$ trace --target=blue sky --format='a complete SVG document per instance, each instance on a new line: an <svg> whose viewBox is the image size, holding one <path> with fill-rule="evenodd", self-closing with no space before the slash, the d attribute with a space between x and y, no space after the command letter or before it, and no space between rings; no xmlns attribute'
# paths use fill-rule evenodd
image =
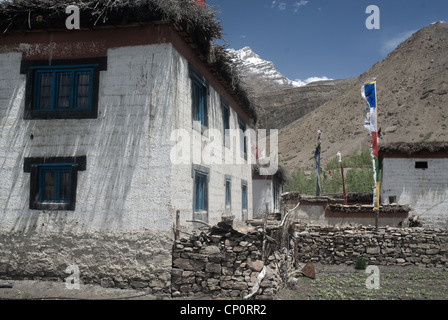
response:
<svg viewBox="0 0 448 320"><path fill-rule="evenodd" d="M390 51L414 32L437 21L448 21L448 0L288 0L206 0L218 13L218 17L221 21L226 44L231 48L238 49L248 46L262 58L273 62L277 70L292 80L303 80L313 77L325 77L336 79L358 76L377 62L385 58ZM380 11L380 29L369 30L366 26L366 21L371 14L366 13L366 8L370 5L376 5Z"/></svg>

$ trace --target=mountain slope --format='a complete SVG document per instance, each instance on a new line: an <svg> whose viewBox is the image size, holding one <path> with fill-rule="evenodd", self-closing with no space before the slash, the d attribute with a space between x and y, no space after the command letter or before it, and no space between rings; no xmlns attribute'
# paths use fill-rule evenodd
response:
<svg viewBox="0 0 448 320"><path fill-rule="evenodd" d="M322 165L331 160L338 151L347 156L365 147L370 147L370 136L363 126L363 112L364 102L361 97L361 83L376 78L378 93L378 123L384 135L380 143L396 142L448 141L447 115L448 103L448 24L438 23L424 28L414 34L400 45L384 59L359 76L357 83L352 84L347 91L282 129L279 136L279 151L284 165L291 171L297 168L310 168L314 166L313 152L317 141L317 130L323 131L322 152Z"/></svg>
<svg viewBox="0 0 448 320"><path fill-rule="evenodd" d="M251 100L256 105L259 112L259 127L265 129L279 129L298 119L304 115L318 107L333 97L338 96L357 80L355 78L339 80L333 80L312 82L304 86L299 83L289 79L276 70L272 62L261 59L259 55L252 51L250 47L245 47L239 50L228 49L229 53L234 56L234 61L240 71L242 82L251 94Z"/></svg>
<svg viewBox="0 0 448 320"><path fill-rule="evenodd" d="M234 56L234 61L238 68L241 72L242 80L249 87L256 97L257 96L265 92L269 92L289 88L297 87L298 85L284 76L276 70L274 65L271 61L267 61L260 58L251 48L247 46L239 50L228 49L229 53Z"/></svg>
<svg viewBox="0 0 448 320"><path fill-rule="evenodd" d="M293 122L319 107L326 102L341 94L355 83L357 82L356 78L351 78L347 79L333 80L313 82L301 87L292 88L263 93L254 97L253 100L261 111L259 122L260 128L273 129L280 129Z"/></svg>

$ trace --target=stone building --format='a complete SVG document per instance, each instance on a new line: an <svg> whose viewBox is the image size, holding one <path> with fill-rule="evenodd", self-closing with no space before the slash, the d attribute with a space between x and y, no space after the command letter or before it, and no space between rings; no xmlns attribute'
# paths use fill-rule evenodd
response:
<svg viewBox="0 0 448 320"><path fill-rule="evenodd" d="M422 142L420 143L393 143L381 146L379 150L380 161L382 172L381 195L381 204L397 203L409 205L412 210L410 214L419 216L419 219L425 227L431 226L448 227L448 143L444 142Z"/></svg>
<svg viewBox="0 0 448 320"><path fill-rule="evenodd" d="M0 182L0 277L27 277L66 278L66 266L77 265L82 281L122 287L148 287L155 291L169 290L171 258L176 212L180 212L180 226L193 227L189 220L202 220L211 224L221 221L223 215L233 215L236 222L252 217L252 172L248 157L249 136L240 134L256 124L256 114L245 94L233 77L230 61L222 48L211 45L212 40L220 37L220 27L211 11L189 2L172 0L134 1L113 1L106 7L103 1L80 1L80 30L66 28L66 3L30 2L0 3ZM204 161L204 150L212 141L222 148L214 148L212 161ZM236 135L226 134L226 129L235 129Z"/></svg>

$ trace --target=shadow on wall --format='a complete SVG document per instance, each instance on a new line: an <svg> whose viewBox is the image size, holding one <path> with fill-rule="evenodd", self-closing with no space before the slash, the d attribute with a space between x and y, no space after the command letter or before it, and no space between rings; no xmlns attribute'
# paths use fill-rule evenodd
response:
<svg viewBox="0 0 448 320"><path fill-rule="evenodd" d="M166 73L160 72L160 65L153 69L149 66L139 67L140 75L131 74L131 66L128 73L120 76L138 80L126 91L118 81L116 94L112 88L100 88L99 114L97 119L79 120L23 120L24 104L25 77L12 90L11 98L7 106L0 106L0 130L8 132L10 136L5 147L2 168L8 161L16 163L7 170L9 182L2 182L4 188L9 188L9 195L2 209L2 219L14 216L11 231L37 231L49 225L54 231L89 230L92 224L101 229L116 228L128 223L127 219L158 220L147 216L153 214L151 208L165 212L168 199L169 175L170 137L171 126L170 109L175 100L175 92L170 77L166 76L173 66L167 63L163 66ZM78 174L76 211L38 211L29 209L29 201L30 175L23 172L23 161L24 157L65 156L87 155L87 170ZM101 81L107 82L117 75L104 71L101 76ZM151 183L156 174L163 185ZM135 217L134 210L147 215Z"/></svg>
<svg viewBox="0 0 448 320"><path fill-rule="evenodd" d="M401 194L397 195L397 202L409 204L412 209L410 214L418 215L420 220L425 225L436 226L446 228L448 227L448 218L446 214L448 207L448 191L443 188L436 188L429 186L422 187L418 189L414 188L410 188L404 185Z"/></svg>

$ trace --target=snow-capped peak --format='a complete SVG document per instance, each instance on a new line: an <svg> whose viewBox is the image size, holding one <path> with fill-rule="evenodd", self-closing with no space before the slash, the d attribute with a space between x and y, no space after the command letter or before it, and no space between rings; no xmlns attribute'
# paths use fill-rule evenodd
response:
<svg viewBox="0 0 448 320"><path fill-rule="evenodd" d="M299 86L299 83L290 80L284 76L279 72L275 68L273 62L262 59L259 55L254 52L250 47L247 46L243 48L238 50L228 49L229 53L233 55L235 59L235 63L242 68L242 71L245 76L250 77L256 76L263 78L263 79L285 87L295 87Z"/></svg>

